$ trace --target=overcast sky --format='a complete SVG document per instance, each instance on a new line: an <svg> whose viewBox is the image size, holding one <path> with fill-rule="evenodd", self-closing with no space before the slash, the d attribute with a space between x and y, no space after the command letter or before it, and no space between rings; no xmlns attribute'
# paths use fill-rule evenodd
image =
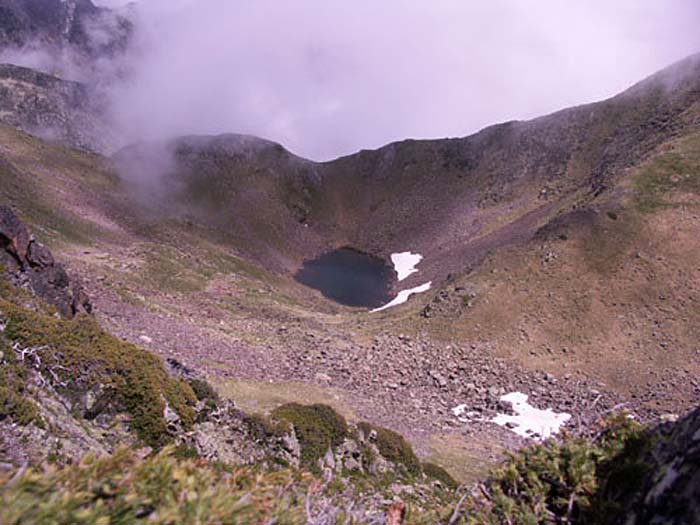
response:
<svg viewBox="0 0 700 525"><path fill-rule="evenodd" d="M240 132L254 134L280 142L297 154L320 161L405 138L426 138L467 135L495 122L529 118L565 107L606 98L672 62L700 50L700 0L531 0L440 1L354 0L241 1L237 0L140 0L138 10L141 21L131 81L114 89L117 113L133 140L196 133ZM124 3L105 0L100 5Z"/></svg>

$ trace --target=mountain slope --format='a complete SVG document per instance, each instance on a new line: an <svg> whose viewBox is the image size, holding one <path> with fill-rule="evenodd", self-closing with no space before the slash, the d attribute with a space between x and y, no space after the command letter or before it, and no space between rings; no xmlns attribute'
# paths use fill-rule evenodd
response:
<svg viewBox="0 0 700 525"><path fill-rule="evenodd" d="M20 214L94 291L97 316L110 331L181 362L209 376L219 389L250 409L267 411L284 401L329 402L345 413L404 432L423 455L435 457L462 479L473 479L487 460L520 440L512 432L487 422L499 409L499 396L512 390L524 391L536 405L576 414L581 426L622 402L645 420L691 408L700 396L697 361L699 222L697 216L700 164L700 59L695 55L613 98L530 121L501 124L464 139L402 142L321 164L299 159L276 144L245 136L185 137L169 143L128 147L112 159L50 145L8 127L0 125L0 197L17 208ZM303 259L345 244L382 256L409 249L426 257L405 287L432 280L434 290L382 315L338 306L291 279ZM464 403L485 415L478 421L460 422L451 410Z"/></svg>
<svg viewBox="0 0 700 525"><path fill-rule="evenodd" d="M610 100L566 110L528 122L513 122L494 126L468 138L425 141L406 141L321 164L300 160L277 146L260 142L257 150L241 150L236 137L198 138L196 150L182 146L183 140L171 145L170 171L175 174L173 185L187 180L177 198L187 210L188 198L194 207L204 206L210 215L222 214L229 219L224 228L238 241L253 242L256 234L264 244L264 249L277 248L282 256L292 256L291 270L304 258L324 248L346 244L383 256L410 248L424 254L441 253L439 258L426 257L422 267L424 280L441 280L482 256L487 250L510 241L527 238L559 212L591 202L600 193L615 186L623 170L647 158L662 143L697 128L697 106L700 99L700 54L666 69ZM204 202L196 186L211 188L216 200ZM275 226L277 238L269 230L254 234L256 227ZM255 214L247 205L268 210L265 215ZM168 177L159 177L167 188ZM245 225L236 225L236 220L248 221ZM296 224L289 220L291 214L298 219ZM119 156L125 160L128 150Z"/></svg>

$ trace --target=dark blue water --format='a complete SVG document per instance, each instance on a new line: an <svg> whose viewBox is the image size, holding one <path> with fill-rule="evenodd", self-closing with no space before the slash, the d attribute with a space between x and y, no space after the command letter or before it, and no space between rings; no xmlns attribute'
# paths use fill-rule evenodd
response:
<svg viewBox="0 0 700 525"><path fill-rule="evenodd" d="M295 276L296 280L305 285L321 291L324 296L344 305L358 307L376 308L385 304L394 298L390 293L397 276L393 268L382 259L363 253L348 247L343 247L324 254L315 259L306 261Z"/></svg>

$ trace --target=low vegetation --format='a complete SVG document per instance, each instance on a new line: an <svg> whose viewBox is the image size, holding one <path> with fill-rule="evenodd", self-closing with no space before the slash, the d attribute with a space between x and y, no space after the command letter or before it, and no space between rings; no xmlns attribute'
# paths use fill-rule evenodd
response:
<svg viewBox="0 0 700 525"><path fill-rule="evenodd" d="M288 470L262 474L251 468L216 468L190 460L177 460L169 448L161 453L143 460L130 451L122 450L107 458L97 459L89 456L76 466L46 472L29 471L8 486L7 480L0 480L0 485L5 487L0 494L3 510L0 521L3 525L41 523L97 525L111 523L126 525L144 523L161 524L260 523L297 524L306 523L303 494L311 478L301 473Z"/></svg>
<svg viewBox="0 0 700 525"><path fill-rule="evenodd" d="M594 524L619 523L647 470L642 460L653 442L639 424L622 414L609 419L603 428L592 439L576 439L568 437L560 441L550 440L543 444L529 447L508 456L505 462L494 470L490 478L481 486L480 493L469 502L460 523L477 525L497 523L502 524L573 523Z"/></svg>
<svg viewBox="0 0 700 525"><path fill-rule="evenodd" d="M170 377L159 358L140 348L106 333L92 317L82 314L71 320L59 319L43 311L35 311L24 306L25 296L20 292L4 285L0 299L0 315L4 320L4 343L2 367L0 371L0 391L3 414L11 414L24 421L34 418L35 412L30 402L22 397L27 366L33 368L77 406L86 405L84 400L90 396L95 398L94 406L85 406L87 418L94 415L89 412L96 407L106 410L123 411L131 415L131 427L145 444L155 447L166 445L170 439L164 413L166 402L179 417L183 427L188 428L194 421L195 413L193 407L197 399L191 387L183 380ZM8 350L9 341L15 345L15 350ZM17 366L18 354L23 366Z"/></svg>
<svg viewBox="0 0 700 525"><path fill-rule="evenodd" d="M288 468L238 467L209 463L167 446L159 453L143 459L131 451L122 450L102 459L87 457L79 464L58 470L51 466L41 472L30 469L22 474L0 478L1 524L55 523L59 524L216 523L366 523L370 515L384 510L364 506L354 491L347 492L342 483L323 483L311 474ZM619 523L647 470L642 460L654 442L641 426L624 416L613 417L590 439L565 437L529 447L508 456L486 481L467 491L463 498L458 491L448 498L432 499L430 506L418 500L408 504L405 523L414 525L430 523L482 525L573 523L596 524ZM323 421L320 433L333 443L331 425L339 438L343 427L321 404L314 407L285 406L279 415L305 421L298 427L310 432L312 422ZM423 464L422 471L449 487L457 486L449 475L437 465Z"/></svg>
<svg viewBox="0 0 700 525"><path fill-rule="evenodd" d="M345 419L330 407L322 404L302 405L295 403L290 403L279 407L271 413L274 418L290 423L294 428L295 433L301 447L301 464L312 471L319 472L318 460L322 458L329 449L333 450L343 443L348 433L348 428Z"/></svg>
<svg viewBox="0 0 700 525"><path fill-rule="evenodd" d="M357 427L368 437L372 434L380 454L389 461L405 469L405 474L412 476L419 476L422 472L421 465L410 444L399 434L389 429L364 422L360 422Z"/></svg>
<svg viewBox="0 0 700 525"><path fill-rule="evenodd" d="M19 363L14 352L6 338L0 335L0 420L10 417L17 423L25 425L35 421L38 416L38 410L36 404L25 396L27 369Z"/></svg>
<svg viewBox="0 0 700 525"><path fill-rule="evenodd" d="M692 193L700 193L700 136L692 135L680 141L674 150L660 155L649 161L634 180L635 197L637 206L639 210L646 213L653 212L666 207L673 207L677 205L671 198L673 194Z"/></svg>
<svg viewBox="0 0 700 525"><path fill-rule="evenodd" d="M424 462L422 465L422 472L429 478L438 481L447 489L454 490L458 488L459 484L444 468L434 463Z"/></svg>

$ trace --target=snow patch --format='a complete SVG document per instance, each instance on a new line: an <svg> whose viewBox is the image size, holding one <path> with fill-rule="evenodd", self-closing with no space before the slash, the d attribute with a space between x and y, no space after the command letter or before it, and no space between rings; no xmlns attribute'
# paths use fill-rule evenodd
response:
<svg viewBox="0 0 700 525"><path fill-rule="evenodd" d="M429 282L422 285L409 289L401 291L398 294L393 300L386 304L378 308L371 310L371 312L378 312L404 303L408 300L411 295L418 293L422 293L429 290L431 288L432 282Z"/></svg>
<svg viewBox="0 0 700 525"><path fill-rule="evenodd" d="M475 411L468 411L468 405L464 404L460 404L452 409L454 416L458 418L458 420L465 423L475 421L484 421L480 413Z"/></svg>
<svg viewBox="0 0 700 525"><path fill-rule="evenodd" d="M391 259L398 276L398 281L401 281L405 279L410 275L419 271L415 268L423 258L423 256L419 254L415 254L409 251L405 252L391 254Z"/></svg>
<svg viewBox="0 0 700 525"><path fill-rule="evenodd" d="M518 392L514 392L502 396L499 400L511 403L516 415L499 414L490 421L510 429L517 434L523 437L541 440L548 438L554 434L558 433L560 429L572 416L567 413L557 413L550 409L542 410L527 403L528 395Z"/></svg>

